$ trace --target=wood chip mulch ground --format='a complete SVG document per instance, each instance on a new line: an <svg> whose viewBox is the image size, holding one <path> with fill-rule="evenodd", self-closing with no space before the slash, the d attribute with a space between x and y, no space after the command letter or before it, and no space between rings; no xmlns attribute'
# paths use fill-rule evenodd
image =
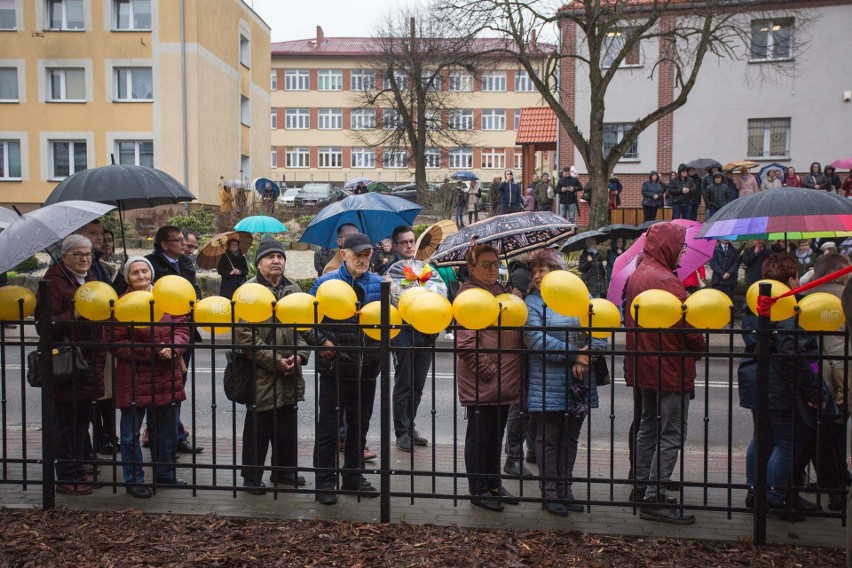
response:
<svg viewBox="0 0 852 568"><path fill-rule="evenodd" d="M53 566L98 567L174 566L234 567L241 566L331 566L364 567L372 566L451 567L483 566L492 567L538 566L629 567L814 567L845 566L843 550L787 546L754 547L747 543L599 536L584 534L513 530L486 530L402 524L384 525L321 521L263 520L165 515L147 515L137 511L103 512L20 510L0 509L0 566L44 567Z"/></svg>

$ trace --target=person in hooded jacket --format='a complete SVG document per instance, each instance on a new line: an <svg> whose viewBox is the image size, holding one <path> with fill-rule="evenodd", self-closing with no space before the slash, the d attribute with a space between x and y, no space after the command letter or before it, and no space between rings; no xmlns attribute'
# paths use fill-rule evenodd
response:
<svg viewBox="0 0 852 568"><path fill-rule="evenodd" d="M584 251L581 254L579 261L579 270L583 281L586 285L592 298L599 298L606 295L606 271L604 267L602 257L598 250L597 242L593 239L586 239Z"/></svg>
<svg viewBox="0 0 852 568"><path fill-rule="evenodd" d="M691 220L697 220L698 212L701 203L702 195L702 180L695 167L688 167L688 175L692 180L696 191L690 192L690 200L689 198L690 206L689 213L687 218Z"/></svg>
<svg viewBox="0 0 852 568"><path fill-rule="evenodd" d="M729 189L724 180L725 178L721 172L718 172L713 175L713 182L706 186L702 193L705 205L704 220L710 220L716 212L729 202Z"/></svg>
<svg viewBox="0 0 852 568"><path fill-rule="evenodd" d="M692 195L692 193L698 192L693 181L688 175L688 169L686 164L680 164L678 168L678 175L671 180L668 186L668 192L671 197L672 210L672 219L689 219Z"/></svg>
<svg viewBox="0 0 852 568"><path fill-rule="evenodd" d="M696 375L696 358L683 353L705 352L706 346L703 334L692 331L666 333L636 331L635 313L628 309L625 315L626 349L629 355L625 357L627 384L635 388L636 407L641 406L641 416L636 440L633 496L639 497L644 487L644 499L640 514L643 519L679 524L693 524L696 518L675 507L666 490L681 447L685 441L688 410ZM625 293L625 306L631 306L635 297L646 290L655 289L668 291L684 302L687 296L685 288L675 273L684 246L686 230L683 226L670 223L657 223L649 229L643 249L642 261L628 280ZM674 327L691 328L688 324L680 322Z"/></svg>
<svg viewBox="0 0 852 568"><path fill-rule="evenodd" d="M811 189L829 190L828 181L825 175L822 171L822 165L818 162L813 162L810 167L810 171L804 177L802 186Z"/></svg>
<svg viewBox="0 0 852 568"><path fill-rule="evenodd" d="M835 173L835 168L830 165L826 165L824 169L824 173L826 181L826 185L825 189L833 193L839 193L842 187L842 183L839 175Z"/></svg>
<svg viewBox="0 0 852 568"><path fill-rule="evenodd" d="M779 171L774 169L769 169L766 174L760 185L760 190L763 191L780 188L784 186L779 176Z"/></svg>
<svg viewBox="0 0 852 568"><path fill-rule="evenodd" d="M233 238L228 241L225 253L220 258L217 268L217 272L221 277L220 290L219 295L229 300L233 297L233 293L246 281L248 272L248 265L245 257L239 247L239 239Z"/></svg>
<svg viewBox="0 0 852 568"><path fill-rule="evenodd" d="M617 238L612 238L611 241L610 248L607 253L606 274L606 289L608 290L612 275L613 268L616 261L621 254L623 254L628 247L624 238L619 237Z"/></svg>
<svg viewBox="0 0 852 568"><path fill-rule="evenodd" d="M649 176L648 181L644 182L641 189L642 199L642 203L644 218L643 222L648 222L656 219L658 209L663 207L663 199L665 188L660 179L658 171L652 171Z"/></svg>

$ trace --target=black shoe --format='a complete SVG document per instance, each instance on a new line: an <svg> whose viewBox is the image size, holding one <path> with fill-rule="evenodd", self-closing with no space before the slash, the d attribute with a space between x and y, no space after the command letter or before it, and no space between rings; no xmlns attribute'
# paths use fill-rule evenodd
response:
<svg viewBox="0 0 852 568"><path fill-rule="evenodd" d="M471 498L471 504L484 509L496 512L501 512L504 508L503 503L493 498L493 497L490 493L486 493L479 496L475 496Z"/></svg>
<svg viewBox="0 0 852 568"><path fill-rule="evenodd" d="M797 511L806 512L818 512L821 510L820 506L805 499L798 495L796 495L792 501L793 505L793 509Z"/></svg>
<svg viewBox="0 0 852 568"><path fill-rule="evenodd" d="M428 440L423 436L415 428L413 431L413 437L412 437L414 445L421 446L428 446Z"/></svg>
<svg viewBox="0 0 852 568"><path fill-rule="evenodd" d="M135 498L151 498L153 494L150 488L142 486L136 485L126 486L126 493L130 495Z"/></svg>
<svg viewBox="0 0 852 568"><path fill-rule="evenodd" d="M273 474L271 481L280 485L300 486L299 487L306 485L306 481L304 477L295 473L291 472L289 473Z"/></svg>
<svg viewBox="0 0 852 568"><path fill-rule="evenodd" d="M563 503L556 503L551 502L542 504L542 509L551 514L555 516L562 517L568 517L568 510Z"/></svg>
<svg viewBox="0 0 852 568"><path fill-rule="evenodd" d="M493 488L489 493L494 497L499 497L501 502L510 505L520 505L520 498L513 495L504 487L501 486L500 488L495 490Z"/></svg>
<svg viewBox="0 0 852 568"><path fill-rule="evenodd" d="M184 440L179 442L176 449L177 453L192 454L197 454L203 452L204 448L200 447L194 447L190 444L188 440Z"/></svg>
<svg viewBox="0 0 852 568"><path fill-rule="evenodd" d="M584 512L585 508L582 504L578 503L573 499L566 499L563 503L567 511L574 512Z"/></svg>
<svg viewBox="0 0 852 568"><path fill-rule="evenodd" d="M522 464L520 462L508 461L504 464L503 471L507 474L520 477L529 478L533 477L532 472Z"/></svg>
<svg viewBox="0 0 852 568"><path fill-rule="evenodd" d="M318 491L316 494L316 501L324 505L333 505L337 504L337 496L335 493L327 491Z"/></svg>
<svg viewBox="0 0 852 568"><path fill-rule="evenodd" d="M755 501L755 496L753 492L754 491L749 490L745 498L745 504L746 508L751 509L755 508L754 507Z"/></svg>
<svg viewBox="0 0 852 568"><path fill-rule="evenodd" d="M266 493L266 488L265 484L261 481L243 480L243 487L247 488L246 493L254 495L262 495Z"/></svg>
<svg viewBox="0 0 852 568"><path fill-rule="evenodd" d="M412 452L412 441L408 433L404 433L396 439L396 447L400 450L404 452Z"/></svg>
<svg viewBox="0 0 852 568"><path fill-rule="evenodd" d="M842 511L845 503L845 494L833 493L829 495L827 508L831 511Z"/></svg>
<svg viewBox="0 0 852 568"><path fill-rule="evenodd" d="M537 463L537 459L535 453L529 452L527 452L525 457L525 461L526 463L535 464Z"/></svg>
<svg viewBox="0 0 852 568"><path fill-rule="evenodd" d="M636 503L644 503L646 489L643 487L636 487L631 490L628 497L628 501Z"/></svg>
<svg viewBox="0 0 852 568"><path fill-rule="evenodd" d="M111 442L106 442L100 446L97 453L107 455L115 455L119 453L119 448L118 444Z"/></svg>
<svg viewBox="0 0 852 568"><path fill-rule="evenodd" d="M680 510L668 507L665 498L658 495L647 498L644 506L640 508L640 518L647 520L652 520L671 524L684 525L694 524L695 520L695 516Z"/></svg>
<svg viewBox="0 0 852 568"><path fill-rule="evenodd" d="M790 522L801 522L807 519L806 515L801 512L791 509L789 504L786 500L779 503L775 503L769 502L768 505L770 515L778 519Z"/></svg>
<svg viewBox="0 0 852 568"><path fill-rule="evenodd" d="M350 491L355 491L359 493L361 497L370 498L374 498L379 496L378 490L368 481L362 477L359 483L356 484L344 482L341 486L343 490Z"/></svg>
<svg viewBox="0 0 852 568"><path fill-rule="evenodd" d="M177 477L173 479L155 478L154 482L158 485L181 486L187 486L189 482Z"/></svg>

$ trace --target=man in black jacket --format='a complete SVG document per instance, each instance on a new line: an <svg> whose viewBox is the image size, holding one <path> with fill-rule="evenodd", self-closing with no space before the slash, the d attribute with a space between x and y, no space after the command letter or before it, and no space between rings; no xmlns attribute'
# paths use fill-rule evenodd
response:
<svg viewBox="0 0 852 568"><path fill-rule="evenodd" d="M720 240L717 244L710 262L710 267L712 271L712 287L728 295L733 301L734 288L737 281L737 275L740 262L740 258L739 251L726 240Z"/></svg>
<svg viewBox="0 0 852 568"><path fill-rule="evenodd" d="M581 183L577 176L576 171L573 167L564 167L562 176L557 184L555 191L559 198L559 214L573 224L575 222L578 200L578 195L584 191Z"/></svg>

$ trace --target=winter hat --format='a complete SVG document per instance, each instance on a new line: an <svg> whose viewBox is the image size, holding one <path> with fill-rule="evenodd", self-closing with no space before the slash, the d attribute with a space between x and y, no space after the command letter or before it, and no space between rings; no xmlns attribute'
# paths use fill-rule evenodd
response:
<svg viewBox="0 0 852 568"><path fill-rule="evenodd" d="M148 267L151 273L151 277L153 281L154 275L154 271L153 267L151 263L146 257L142 256L133 256L128 259L125 263L123 268L122 273L126 282L129 280L129 274L130 268L133 263L140 262L144 262Z"/></svg>
<svg viewBox="0 0 852 568"><path fill-rule="evenodd" d="M272 237L268 237L263 239L256 254L255 261L256 267L262 258L273 253L279 253L284 256L286 261L286 252L282 244Z"/></svg>

